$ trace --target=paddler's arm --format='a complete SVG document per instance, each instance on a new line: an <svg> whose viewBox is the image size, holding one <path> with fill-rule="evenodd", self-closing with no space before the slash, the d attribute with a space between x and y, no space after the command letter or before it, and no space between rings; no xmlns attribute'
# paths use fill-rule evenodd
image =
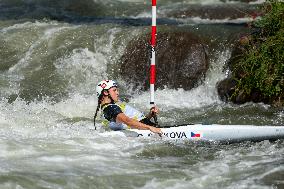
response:
<svg viewBox="0 0 284 189"><path fill-rule="evenodd" d="M145 130L150 130L152 132L159 134L163 133L162 132L160 128L153 127L142 123L134 119L130 118L123 113L119 113L116 118L116 122L118 122L125 123L125 124L130 126L131 128L135 128Z"/></svg>

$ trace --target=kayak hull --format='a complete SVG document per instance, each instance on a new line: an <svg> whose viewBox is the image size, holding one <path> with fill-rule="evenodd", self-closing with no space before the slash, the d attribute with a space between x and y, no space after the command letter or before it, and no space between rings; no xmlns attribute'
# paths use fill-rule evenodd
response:
<svg viewBox="0 0 284 189"><path fill-rule="evenodd" d="M241 125L215 125L217 124L209 125L196 124L192 125L186 125L169 127L160 129L163 131L162 138L178 140L209 141L231 142L252 141L273 140L284 139L284 126L263 126ZM155 136L151 131L147 130L130 129L125 132L132 133L131 135L135 137L141 137L146 138Z"/></svg>

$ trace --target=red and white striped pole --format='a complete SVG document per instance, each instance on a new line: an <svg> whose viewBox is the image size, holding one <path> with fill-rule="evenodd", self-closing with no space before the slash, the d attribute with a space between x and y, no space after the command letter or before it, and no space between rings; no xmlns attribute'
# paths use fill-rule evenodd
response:
<svg viewBox="0 0 284 189"><path fill-rule="evenodd" d="M154 88L156 77L155 56L156 38L157 33L156 22L156 0L152 0L152 26L151 43L151 58L150 75L150 104L155 104L154 97Z"/></svg>

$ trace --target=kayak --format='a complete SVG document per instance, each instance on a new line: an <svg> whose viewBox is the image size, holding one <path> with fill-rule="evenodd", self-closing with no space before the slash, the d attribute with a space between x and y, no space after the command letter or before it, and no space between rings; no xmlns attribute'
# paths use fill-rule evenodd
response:
<svg viewBox="0 0 284 189"><path fill-rule="evenodd" d="M170 126L162 128L161 129L163 133L161 138L168 139L181 140L204 141L208 141L229 142L229 143L233 142L252 141L273 140L284 139L284 126L264 126L242 125L221 125L215 124L211 125L193 124L191 125L184 125ZM147 138L152 137L157 135L148 130L129 129L122 131L126 136Z"/></svg>

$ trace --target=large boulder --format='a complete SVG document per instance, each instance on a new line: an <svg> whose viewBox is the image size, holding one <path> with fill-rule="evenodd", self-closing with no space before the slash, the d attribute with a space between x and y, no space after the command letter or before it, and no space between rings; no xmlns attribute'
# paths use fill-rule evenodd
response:
<svg viewBox="0 0 284 189"><path fill-rule="evenodd" d="M261 102L266 103L272 103L273 99L269 99L269 98L264 96L260 91L255 89L250 92L250 94L246 94L244 90L236 91L237 81L238 80L244 77L245 77L245 71L240 67L237 68L239 69L235 69L235 67L238 63L243 57L243 56L246 52L247 49L244 47L250 43L251 43L252 37L249 35L242 38L238 41L236 42L234 47L230 58L227 63L227 66L230 71L231 69L231 73L228 78L226 78L223 80L218 82L216 88L220 99L227 102L230 101L236 104L242 104L248 102L253 102L257 103Z"/></svg>
<svg viewBox="0 0 284 189"><path fill-rule="evenodd" d="M222 100L227 102L232 100L232 97L235 91L236 83L237 82L233 79L231 78L227 78L223 80L218 82L217 85L217 90L218 94L221 99Z"/></svg>
<svg viewBox="0 0 284 189"><path fill-rule="evenodd" d="M257 103L262 102L267 104L272 102L271 101L268 97L263 96L260 91L256 90L252 91L250 95L247 95L243 90L236 92L235 88L237 84L237 81L234 79L230 77L229 77L217 83L217 89L220 99L226 102L232 102L236 104L242 104L248 102L253 102Z"/></svg>
<svg viewBox="0 0 284 189"><path fill-rule="evenodd" d="M203 79L208 68L208 58L205 46L198 37L191 33L183 32L169 32L165 33L159 33L158 36L156 51L156 71L157 75L156 80L156 88L162 88L166 87L171 88L181 88L188 90L196 86L198 82ZM121 63L120 73L124 80L130 83L135 87L138 87L143 90L147 90L149 87L149 76L151 48L149 44L149 35L142 35L136 39L132 40L128 45L124 54L120 59Z"/></svg>

